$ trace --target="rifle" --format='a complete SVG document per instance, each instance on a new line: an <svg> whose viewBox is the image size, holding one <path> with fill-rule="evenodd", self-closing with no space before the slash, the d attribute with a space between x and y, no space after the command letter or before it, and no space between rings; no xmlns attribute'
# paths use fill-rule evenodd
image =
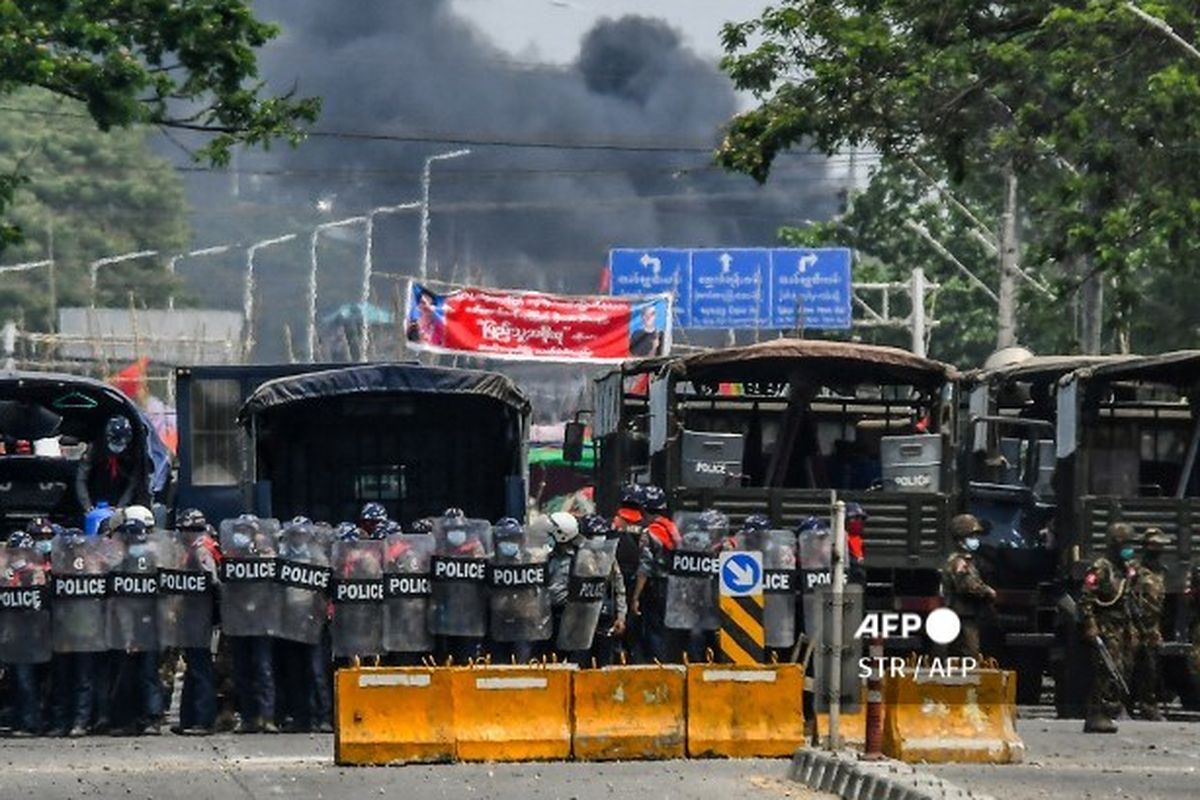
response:
<svg viewBox="0 0 1200 800"><path fill-rule="evenodd" d="M1123 675L1116 664L1102 637L1097 635L1094 642L1105 668L1114 680L1121 694L1122 703L1127 703L1131 697L1131 691Z"/></svg>

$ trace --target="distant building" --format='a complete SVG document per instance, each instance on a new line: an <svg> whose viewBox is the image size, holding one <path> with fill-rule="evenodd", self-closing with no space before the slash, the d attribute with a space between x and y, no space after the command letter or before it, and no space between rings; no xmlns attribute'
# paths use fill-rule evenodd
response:
<svg viewBox="0 0 1200 800"><path fill-rule="evenodd" d="M114 361L131 361L143 357L160 364L193 365L237 364L242 362L243 318L239 312L206 309L146 310L71 308L60 308L58 323L59 357L67 360Z"/></svg>

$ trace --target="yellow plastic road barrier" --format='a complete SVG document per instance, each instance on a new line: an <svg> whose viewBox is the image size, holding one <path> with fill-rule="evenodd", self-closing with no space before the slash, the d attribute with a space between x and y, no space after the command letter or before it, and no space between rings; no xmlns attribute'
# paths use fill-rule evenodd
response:
<svg viewBox="0 0 1200 800"><path fill-rule="evenodd" d="M369 765L399 763L452 761L455 755L450 678L448 671L431 668L351 668L337 670L335 681L335 762L342 765Z"/></svg>
<svg viewBox="0 0 1200 800"><path fill-rule="evenodd" d="M854 713L848 713L843 710L839 720L839 735L843 745L860 749L865 745L867 691L864 683L861 692L861 698L858 711ZM827 738L829 732L828 713L818 713L816 717L817 732L822 742Z"/></svg>
<svg viewBox="0 0 1200 800"><path fill-rule="evenodd" d="M883 747L884 755L908 762L1019 763L1023 758L1025 746L1015 730L1016 673L994 669L976 669L964 675L931 676L927 664L914 671L911 664L903 676L889 676L885 682L886 710Z"/></svg>
<svg viewBox="0 0 1200 800"><path fill-rule="evenodd" d="M573 679L574 732L572 749L575 759L586 761L665 759L684 758L686 729L685 699L686 669L678 665L658 666L624 666L575 672Z"/></svg>
<svg viewBox="0 0 1200 800"><path fill-rule="evenodd" d="M802 695L804 676L800 665L786 664L753 667L719 664L689 665L687 677L687 752L690 757L787 757L804 742Z"/></svg>
<svg viewBox="0 0 1200 800"><path fill-rule="evenodd" d="M571 677L575 667L567 665L496 666L450 669L451 688L457 756L461 761L520 761L569 759L571 752Z"/></svg>

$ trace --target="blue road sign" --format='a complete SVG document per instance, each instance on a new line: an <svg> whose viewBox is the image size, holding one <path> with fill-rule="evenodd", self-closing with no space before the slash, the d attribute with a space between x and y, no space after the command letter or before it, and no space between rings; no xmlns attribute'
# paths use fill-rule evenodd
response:
<svg viewBox="0 0 1200 800"><path fill-rule="evenodd" d="M851 251L845 248L784 249L742 248L718 249L615 249L610 252L611 290L613 295L643 295L674 291L675 324L687 328L728 329L848 329L851 325Z"/></svg>
<svg viewBox="0 0 1200 800"><path fill-rule="evenodd" d="M691 254L689 327L722 329L769 327L770 251L759 249L730 249L726 250L696 250Z"/></svg>
<svg viewBox="0 0 1200 800"><path fill-rule="evenodd" d="M690 298L689 283L691 252L685 249L659 249L615 249L610 251L610 262L611 294L615 296L628 295L648 295L674 292L675 323L687 328Z"/></svg>
<svg viewBox="0 0 1200 800"><path fill-rule="evenodd" d="M771 251L772 299L771 317L774 328L847 329L851 327L851 258L849 249L777 249Z"/></svg>
<svg viewBox="0 0 1200 800"><path fill-rule="evenodd" d="M757 551L727 551L720 554L720 594L727 596L743 596L761 594L763 576L762 553Z"/></svg>

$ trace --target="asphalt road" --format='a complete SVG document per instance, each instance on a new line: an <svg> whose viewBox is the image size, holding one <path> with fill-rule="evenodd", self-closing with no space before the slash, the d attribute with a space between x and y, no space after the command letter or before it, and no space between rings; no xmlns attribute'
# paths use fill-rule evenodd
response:
<svg viewBox="0 0 1200 800"><path fill-rule="evenodd" d="M0 798L52 800L71 798L134 798L138 800L222 800L284 798L291 800L402 797L406 800L491 798L603 800L636 797L658 800L693 798L720 800L825 800L833 796L816 794L786 779L786 760L651 762L608 764L577 763L448 765L340 769L332 764L332 736L308 735L181 737L166 735L155 738L111 738L6 740L0 743Z"/></svg>
<svg viewBox="0 0 1200 800"><path fill-rule="evenodd" d="M1024 764L988 766L954 764L922 767L964 788L984 792L1005 800L1032 800L1077 798L1189 800L1200 796L1200 721L1141 722L1121 720L1118 733L1111 735L1083 734L1081 720L1025 719L1018 721L1018 731L1027 745Z"/></svg>

